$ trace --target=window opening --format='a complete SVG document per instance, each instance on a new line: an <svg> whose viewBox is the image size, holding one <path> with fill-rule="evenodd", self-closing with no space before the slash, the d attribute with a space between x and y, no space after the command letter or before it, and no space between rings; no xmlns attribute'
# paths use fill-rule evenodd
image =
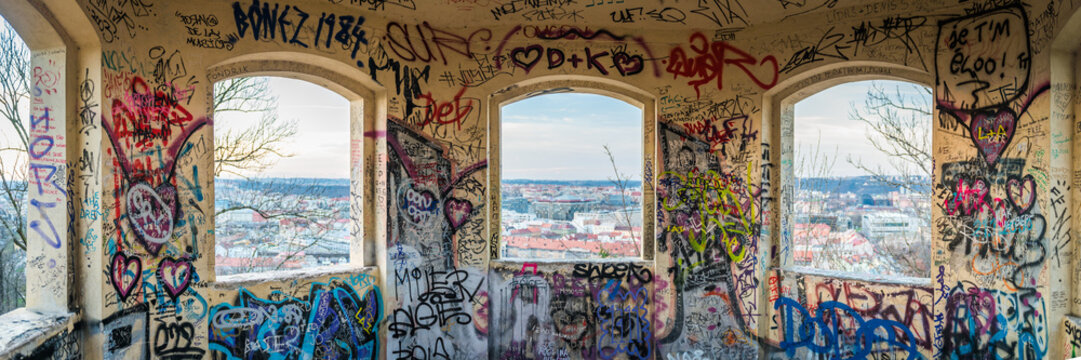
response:
<svg viewBox="0 0 1081 360"><path fill-rule="evenodd" d="M28 199L29 144L31 129L29 122L30 113L30 68L31 54L27 45L4 18L0 17L0 90L0 315L26 305L26 251L28 232L19 229L27 229Z"/></svg>
<svg viewBox="0 0 1081 360"><path fill-rule="evenodd" d="M305 268L348 263L350 254L350 104L346 98L321 86L300 80L274 77L245 77L220 81L214 84L215 182L215 272L220 275Z"/></svg>
<svg viewBox="0 0 1081 360"><path fill-rule="evenodd" d="M796 103L793 128L795 188L793 203L793 259L796 265L832 270L894 276L929 277L931 256L931 184L932 172L931 141L932 96L930 88L901 81L861 81L839 85L820 92Z"/></svg>
<svg viewBox="0 0 1081 360"><path fill-rule="evenodd" d="M641 256L642 224L642 132L643 114L641 109L611 97L591 94L564 93L535 96L501 107L501 190L502 256L513 258L577 259Z"/></svg>

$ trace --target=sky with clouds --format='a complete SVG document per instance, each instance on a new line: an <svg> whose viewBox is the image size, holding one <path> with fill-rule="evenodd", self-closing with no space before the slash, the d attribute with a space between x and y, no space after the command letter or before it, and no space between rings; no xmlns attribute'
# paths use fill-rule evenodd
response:
<svg viewBox="0 0 1081 360"><path fill-rule="evenodd" d="M642 171L641 109L619 100L594 94L568 93L543 95L506 105L502 111L502 179L607 180L614 173L602 147L605 143L610 146L620 171L639 181ZM279 118L297 120L298 133L284 145L285 151L295 156L282 159L260 176L282 177L348 178L349 112L347 99L325 88L300 80L271 77L270 89L278 99ZM832 173L841 176L863 175L846 160L849 156L858 157L871 164L884 164L887 158L872 147L867 138L866 124L848 118L851 106L861 106L870 81L840 84L805 99L796 105L794 138L798 151L810 151L815 145L836 157ZM216 114L215 131L237 130L255 123L259 115L238 113ZM0 124L0 145L8 146L16 141L9 123ZM904 94L925 96L907 83L879 81L889 89L899 84ZM11 164L14 157L10 154L1 154L5 164Z"/></svg>
<svg viewBox="0 0 1081 360"><path fill-rule="evenodd" d="M262 177L349 178L349 101L342 96L321 86L301 80L277 77L270 77L269 88L272 94L278 98L278 120L293 120L297 122L297 133L281 146L285 152L294 156L279 159L275 165L257 176ZM260 114L227 112L215 115L215 131L218 135L230 130L239 131L258 122Z"/></svg>
<svg viewBox="0 0 1081 360"><path fill-rule="evenodd" d="M921 103L931 106L930 95L911 83L896 81L884 81L879 80L847 83L832 87L808 97L796 104L795 111L793 138L797 152L813 152L817 146L820 152L834 157L831 174L838 176L858 176L867 174L851 164L847 159L852 158L873 166L882 165L888 169L888 157L874 147L869 139L868 125L858 120L852 120L850 116L851 108L864 108L864 100L872 82L876 82L891 94L899 90L902 96L918 96L924 99ZM797 153L794 158L799 159L801 154ZM931 125L929 118L927 124Z"/></svg>
<svg viewBox="0 0 1081 360"><path fill-rule="evenodd" d="M501 114L502 179L607 180L615 174L612 165L602 147L607 144L615 158L617 167L632 180L641 180L642 168L642 110L623 101L601 95L573 93L543 95L526 99L504 106Z"/></svg>
<svg viewBox="0 0 1081 360"><path fill-rule="evenodd" d="M612 166L602 146L609 145L620 171L634 180L640 180L642 169L642 114L640 109L620 100L599 95L574 93L542 95L506 105L502 112L503 179L600 180L606 180L613 175ZM269 85L278 102L279 119L298 121L298 133L282 148L294 156L281 159L272 167L259 176L284 177L348 178L348 101L336 93L317 85L300 80L272 77ZM258 122L259 115L232 112L215 115L215 132L238 130Z"/></svg>

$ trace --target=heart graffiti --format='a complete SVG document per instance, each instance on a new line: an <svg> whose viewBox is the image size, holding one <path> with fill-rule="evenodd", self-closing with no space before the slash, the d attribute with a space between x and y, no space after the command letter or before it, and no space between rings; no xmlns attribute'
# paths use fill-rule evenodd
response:
<svg viewBox="0 0 1081 360"><path fill-rule="evenodd" d="M617 69L620 74L624 76L638 74L644 69L644 62L641 55L630 55L624 52L616 52L612 55L615 68Z"/></svg>
<svg viewBox="0 0 1081 360"><path fill-rule="evenodd" d="M937 99L937 108L950 115L968 128L970 137L979 152L989 166L994 166L1005 150L1010 145L1015 133L1019 116L1024 115L1034 100L1050 88L1050 84L1045 84L1032 90L1018 108L1015 101L1000 103L979 109L960 109L957 105L943 99Z"/></svg>
<svg viewBox="0 0 1081 360"><path fill-rule="evenodd" d="M988 165L994 165L1014 136L1017 116L1008 108L1000 108L995 111L979 112L972 115L970 126L970 137L983 156Z"/></svg>
<svg viewBox="0 0 1081 360"><path fill-rule="evenodd" d="M989 189L986 182L982 179L978 179L972 180L967 183L962 177L958 182L954 192L948 196L945 204L945 210L948 215L958 215L959 209L961 214L968 216L977 210L982 210L981 208L985 203Z"/></svg>
<svg viewBox="0 0 1081 360"><path fill-rule="evenodd" d="M121 252L117 252L113 257L110 268L110 276L112 284L120 297L122 302L128 298L139 282L142 272L142 265L140 259L134 256L128 256Z"/></svg>
<svg viewBox="0 0 1081 360"><path fill-rule="evenodd" d="M178 260L170 257L165 257L159 264L157 271L158 280L162 285L166 291L174 300L189 287L192 277L193 267L191 262L186 259L182 259Z"/></svg>
<svg viewBox="0 0 1081 360"><path fill-rule="evenodd" d="M527 73L541 60L541 56L543 51L543 47L539 45L532 45L527 47L521 47L513 49L510 54L511 59L514 64L524 69Z"/></svg>
<svg viewBox="0 0 1081 360"><path fill-rule="evenodd" d="M1035 202L1036 185L1032 175L1026 175L1022 178L1012 177L1007 180L1007 196L1010 201L1015 207L1020 214L1026 214L1034 206Z"/></svg>
<svg viewBox="0 0 1081 360"><path fill-rule="evenodd" d="M127 185L125 199L127 220L135 237L151 255L157 255L172 235L173 228L180 217L178 193L175 187L176 159L184 153L180 150L187 145L190 138L202 127L212 124L212 120L206 117L195 118L174 96L147 83L145 79L135 76L127 80L130 88L111 97L112 107L102 119L103 133L108 137L113 155ZM154 153L156 161L152 165L146 153Z"/></svg>
<svg viewBox="0 0 1081 360"><path fill-rule="evenodd" d="M420 224L428 222L431 217L437 213L439 200L433 192L422 189L414 189L414 187L407 183L402 186L399 190L399 201L401 214L407 219L416 224Z"/></svg>
<svg viewBox="0 0 1081 360"><path fill-rule="evenodd" d="M472 212L473 206L468 200L453 198L448 198L444 204L444 213L453 229L457 229L463 224L464 224Z"/></svg>

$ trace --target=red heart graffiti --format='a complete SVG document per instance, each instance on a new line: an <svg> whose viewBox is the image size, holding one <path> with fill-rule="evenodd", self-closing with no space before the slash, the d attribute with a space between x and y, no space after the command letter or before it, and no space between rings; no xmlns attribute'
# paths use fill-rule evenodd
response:
<svg viewBox="0 0 1081 360"><path fill-rule="evenodd" d="M971 138L989 165L994 165L1010 142L1015 132L1016 116L1009 108L1001 108L996 111L980 112L973 114L969 128Z"/></svg>
<svg viewBox="0 0 1081 360"><path fill-rule="evenodd" d="M456 229L465 223L472 211L473 206L469 201L455 198L448 198L444 204L444 212L453 229Z"/></svg>
<svg viewBox="0 0 1081 360"><path fill-rule="evenodd" d="M981 179L977 179L967 184L963 178L958 180L957 187L954 189L954 193L949 196L946 201L945 208L948 215L956 215L959 207L963 215L970 215L984 204L986 196L989 190L985 181Z"/></svg>
<svg viewBox="0 0 1081 360"><path fill-rule="evenodd" d="M1027 175L1022 179L1012 177L1007 180L1007 196L1010 201L1016 208L1020 214L1025 214L1034 206L1035 202L1036 185L1034 179L1031 175Z"/></svg>
<svg viewBox="0 0 1081 360"><path fill-rule="evenodd" d="M170 296L175 299L189 287L192 276L192 265L190 261L185 259L178 260L170 257L165 257L159 264L157 271L157 276L159 281Z"/></svg>
<svg viewBox="0 0 1081 360"><path fill-rule="evenodd" d="M114 255L111 263L110 272L111 281L122 301L125 301L135 288L141 278L142 270L142 265L140 259L134 256L128 257L123 252L119 252Z"/></svg>
<svg viewBox="0 0 1081 360"><path fill-rule="evenodd" d="M619 73L624 76L638 74L644 69L644 62L641 55L630 55L624 52L615 52L612 57L614 65Z"/></svg>

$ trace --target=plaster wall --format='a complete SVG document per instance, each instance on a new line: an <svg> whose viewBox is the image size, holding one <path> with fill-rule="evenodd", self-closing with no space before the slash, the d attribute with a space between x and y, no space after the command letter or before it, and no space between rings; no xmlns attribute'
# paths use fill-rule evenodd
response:
<svg viewBox="0 0 1081 360"><path fill-rule="evenodd" d="M73 34L66 55L35 49L35 63L55 64L63 91L34 97L63 116L40 134L83 132L80 142L66 142L66 155L42 157L70 170L39 178L43 196L60 205L29 214L40 224L29 233L43 256L65 266L72 257L79 266L31 275L32 303L76 313L79 321L50 338L77 338L85 358L612 359L786 359L815 357L845 359L1055 359L1072 357L1077 322L1067 317L1078 305L1072 195L1079 179L1070 152L1076 132L1073 42L1055 53L1052 46L1077 6L1071 1L766 1L632 2L628 1L200 0L183 1L90 0L34 3L63 20L55 26L93 31L96 42ZM934 89L934 230L932 279L859 279L789 267L791 242L786 197L791 195L791 104L837 82L885 77L922 82ZM353 100L353 258L349 267L250 277L214 278L212 83L220 79L261 74L293 76L326 86ZM632 100L648 113L641 142L646 144L644 186L652 212L642 259L563 264L534 259L499 259L498 105L553 89L605 93ZM44 342L11 351L13 357L68 358ZM57 224L55 237L44 224L46 218ZM419 195L437 206L415 204Z"/></svg>

